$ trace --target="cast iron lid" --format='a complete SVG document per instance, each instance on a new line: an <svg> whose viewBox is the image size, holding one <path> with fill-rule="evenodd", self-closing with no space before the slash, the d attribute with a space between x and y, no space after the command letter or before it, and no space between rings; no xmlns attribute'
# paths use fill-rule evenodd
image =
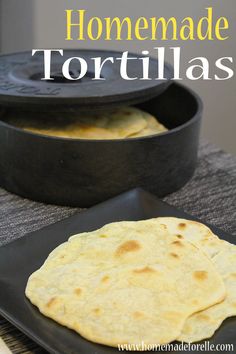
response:
<svg viewBox="0 0 236 354"><path fill-rule="evenodd" d="M24 52L0 56L0 104L4 106L19 107L22 109L46 111L50 109L62 111L64 107L66 110L74 108L84 110L90 110L106 108L123 105L129 105L139 103L147 100L162 93L169 85L173 76L173 72L172 68L169 64L165 64L164 73L165 80L158 80L154 79L158 76L158 61L154 58L150 58L149 71L149 76L152 80L125 80L120 77L120 60L115 59L121 57L122 53L114 51L92 50L64 50L63 58L59 53L54 52L52 55L51 70L51 76L55 80L41 80L44 75L44 57L43 53L36 53L33 57L31 52ZM73 57L79 57L86 60L88 67L87 73L82 79L74 81L65 79L62 73L62 66L67 59ZM94 57L101 57L103 61L108 57L114 57L114 64L107 61L104 65L100 75L106 80L91 80L94 76ZM129 77L142 77L142 60L129 60L127 70ZM78 77L80 66L78 60L72 60L70 66L70 73L72 77ZM134 54L129 54L129 58L135 57L141 58L145 56Z"/></svg>

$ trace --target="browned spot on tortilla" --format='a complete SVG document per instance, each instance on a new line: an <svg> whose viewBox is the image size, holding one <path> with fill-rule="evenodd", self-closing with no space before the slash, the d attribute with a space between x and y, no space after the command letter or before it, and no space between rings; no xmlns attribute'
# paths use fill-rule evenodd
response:
<svg viewBox="0 0 236 354"><path fill-rule="evenodd" d="M84 132L89 131L92 129L93 131L94 127L93 126L85 124L81 124L81 130L86 131Z"/></svg>
<svg viewBox="0 0 236 354"><path fill-rule="evenodd" d="M198 314L197 317L198 319L203 320L209 320L210 319L209 316L208 316L204 314Z"/></svg>
<svg viewBox="0 0 236 354"><path fill-rule="evenodd" d="M105 283L106 282L111 278L107 275L103 276L104 277L100 280Z"/></svg>
<svg viewBox="0 0 236 354"><path fill-rule="evenodd" d="M120 256L126 253L131 252L137 251L141 248L140 244L136 241L135 240L132 240L125 242L118 247L116 251L116 255L119 256Z"/></svg>
<svg viewBox="0 0 236 354"><path fill-rule="evenodd" d="M170 253L170 257L171 256L175 258L179 258L179 256L175 253Z"/></svg>
<svg viewBox="0 0 236 354"><path fill-rule="evenodd" d="M215 247L213 246L218 245L216 244L220 241L216 240L218 241L214 240L212 240L208 243L209 245Z"/></svg>
<svg viewBox="0 0 236 354"><path fill-rule="evenodd" d="M165 224L161 224L161 226L165 229L167 229L167 226Z"/></svg>
<svg viewBox="0 0 236 354"><path fill-rule="evenodd" d="M142 312L136 311L133 313L133 316L137 319L145 317L144 316L144 314Z"/></svg>
<svg viewBox="0 0 236 354"><path fill-rule="evenodd" d="M181 313L176 311L165 311L165 318L166 318L172 322L173 324L177 324L179 323L179 319L181 315Z"/></svg>
<svg viewBox="0 0 236 354"><path fill-rule="evenodd" d="M76 288L74 291L77 296L79 296L81 294L82 290L80 288Z"/></svg>
<svg viewBox="0 0 236 354"><path fill-rule="evenodd" d="M195 279L200 280L206 280L208 276L208 275L207 271L196 271L192 273L194 274L193 275Z"/></svg>
<svg viewBox="0 0 236 354"><path fill-rule="evenodd" d="M206 228L208 229L205 230L206 234L205 236L208 237L215 237L215 236L210 229ZM197 223L197 224L203 226L201 224Z"/></svg>
<svg viewBox="0 0 236 354"><path fill-rule="evenodd" d="M236 277L236 273L231 273L230 276L234 277L235 279Z"/></svg>
<svg viewBox="0 0 236 354"><path fill-rule="evenodd" d="M195 298L192 302L193 305L198 305L199 303L200 302L196 299Z"/></svg>
<svg viewBox="0 0 236 354"><path fill-rule="evenodd" d="M182 242L177 240L177 241L172 242L172 244L180 247L184 247L183 243Z"/></svg>
<svg viewBox="0 0 236 354"><path fill-rule="evenodd" d="M176 237L179 239L183 239L184 238L181 234L177 234Z"/></svg>
<svg viewBox="0 0 236 354"><path fill-rule="evenodd" d="M48 308L52 307L55 303L57 301L57 297L52 297L48 302L46 305Z"/></svg>
<svg viewBox="0 0 236 354"><path fill-rule="evenodd" d="M65 255L61 255L60 258L60 259L64 259L65 257Z"/></svg>
<svg viewBox="0 0 236 354"><path fill-rule="evenodd" d="M98 237L103 238L107 238L108 236L104 234L102 234Z"/></svg>
<svg viewBox="0 0 236 354"><path fill-rule="evenodd" d="M148 266L145 267L140 269L137 269L133 270L133 272L138 274L143 273L153 273L156 271Z"/></svg>
<svg viewBox="0 0 236 354"><path fill-rule="evenodd" d="M178 226L180 229L184 229L186 226L186 224L184 223L179 223Z"/></svg>
<svg viewBox="0 0 236 354"><path fill-rule="evenodd" d="M92 310L94 311L93 312L97 315L99 315L101 312L100 308L96 308Z"/></svg>

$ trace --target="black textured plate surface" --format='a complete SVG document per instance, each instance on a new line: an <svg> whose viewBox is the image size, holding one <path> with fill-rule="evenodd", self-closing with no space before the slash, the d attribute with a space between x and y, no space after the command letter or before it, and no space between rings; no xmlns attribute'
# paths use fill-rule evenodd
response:
<svg viewBox="0 0 236 354"><path fill-rule="evenodd" d="M60 244L68 239L70 235L81 232L91 231L100 227L109 222L125 220L137 220L146 219L159 216L169 216L180 217L195 220L197 219L159 200L152 195L140 189L135 189L85 211L35 232L31 233L20 239L0 248L0 314L27 335L51 353L58 354L102 354L119 352L116 349L95 344L84 339L74 332L43 316L24 296L24 291L28 277L33 272L40 267L51 251ZM227 343L236 345L236 339L235 335L236 327L236 317L226 320L210 341L210 343L219 344L225 344ZM212 231L221 238L235 244L236 239L223 231L211 226Z"/></svg>
<svg viewBox="0 0 236 354"><path fill-rule="evenodd" d="M169 64L165 64L164 74L165 80L155 80L158 76L158 60L150 57L149 72L150 80L126 80L121 78L120 71L120 65L121 61L116 59L122 56L122 52L97 50L64 50L64 55L62 56L58 53L52 53L51 70L51 76L55 80L41 80L44 76L44 58L43 53L37 53L32 57L32 52L24 52L0 56L0 102L2 105L24 107L28 109L36 109L40 105L40 111L69 109L92 110L112 107L120 105L127 105L139 103L158 95L164 91L171 82L170 80L173 76L173 72L172 68ZM65 79L62 74L62 66L65 60L74 57L79 57L87 62L88 69L86 74L82 79L74 81ZM138 77L142 77L142 60L137 59L128 61L127 70L128 76L132 78ZM101 57L102 61L110 57L114 57L114 63L107 61L104 65L101 71L101 75L104 80L92 80L94 77L94 57ZM80 63L75 58L70 65L70 75L75 78L79 77L80 69ZM145 56L129 53L128 58L139 58Z"/></svg>

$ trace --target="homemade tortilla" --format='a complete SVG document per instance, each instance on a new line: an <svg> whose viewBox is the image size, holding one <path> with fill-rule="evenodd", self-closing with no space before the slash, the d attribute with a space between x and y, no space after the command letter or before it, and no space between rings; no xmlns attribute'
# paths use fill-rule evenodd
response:
<svg viewBox="0 0 236 354"><path fill-rule="evenodd" d="M147 125L144 129L137 133L131 135L130 138L146 136L148 136L162 133L167 131L166 127L163 126L157 119L152 116L147 114L145 117L147 124Z"/></svg>
<svg viewBox="0 0 236 354"><path fill-rule="evenodd" d="M187 320L178 339L179 341L190 342L195 342L212 337L215 332L220 326L225 319L232 316L236 316L236 246L218 238L209 228L202 224L197 222L173 218L156 218L157 225L161 224L166 226L168 231L182 239L188 240L201 249L211 260L225 283L227 294L225 300L205 310L192 315Z"/></svg>
<svg viewBox="0 0 236 354"><path fill-rule="evenodd" d="M100 140L113 139L120 139L157 134L167 130L164 126L159 123L155 118L148 113L136 108L130 107L126 107L118 110L110 111L106 111L99 113L88 115L72 113L63 113L60 117L58 114L52 113L47 114L47 117L42 118L40 114L34 114L34 117L30 117L26 118L28 114L19 113L18 117L6 117L5 120L9 123L30 132L49 136L79 139L96 139Z"/></svg>
<svg viewBox="0 0 236 354"><path fill-rule="evenodd" d="M72 329L91 341L112 346L124 343L147 344L153 343L160 344L169 343L179 337L186 319L192 314L222 301L226 296L224 283L210 260L201 250L186 240L173 235L167 230L166 226L158 224L155 219L135 222L118 222L107 225L98 230L73 236L66 242L55 249L49 256L41 268L32 274L27 282L26 295L30 300L43 314Z"/></svg>

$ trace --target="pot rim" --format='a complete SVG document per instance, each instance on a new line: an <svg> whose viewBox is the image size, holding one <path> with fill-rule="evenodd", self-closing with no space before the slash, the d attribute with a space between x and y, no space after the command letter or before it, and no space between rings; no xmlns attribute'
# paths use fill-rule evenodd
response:
<svg viewBox="0 0 236 354"><path fill-rule="evenodd" d="M14 131L33 137L37 139L45 139L58 142L64 142L68 141L72 142L97 143L110 143L114 144L124 142L140 141L150 140L157 137L162 137L174 134L186 128L191 125L196 121L201 119L202 114L203 110L203 102L199 95L194 91L185 85L176 82L171 83L174 84L188 91L195 99L197 104L197 108L196 112L187 122L165 132L150 135L141 137L128 138L112 139L90 139L72 138L52 136L36 133L30 132L14 126L5 122L1 120L1 109L0 112L0 127L3 126L7 128L11 128ZM3 107L3 114L5 110Z"/></svg>

